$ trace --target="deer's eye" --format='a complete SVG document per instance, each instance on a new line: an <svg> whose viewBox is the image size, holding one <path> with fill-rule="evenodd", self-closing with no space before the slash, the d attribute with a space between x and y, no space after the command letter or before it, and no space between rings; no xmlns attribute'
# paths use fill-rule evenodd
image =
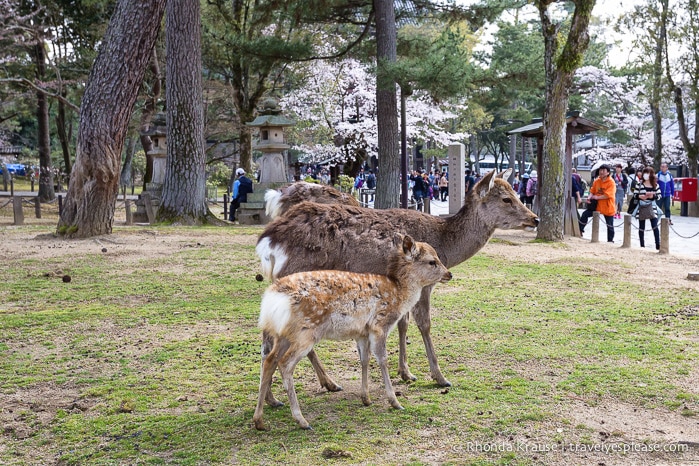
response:
<svg viewBox="0 0 699 466"><path fill-rule="evenodd" d="M429 264L429 265L434 266L436 266L436 261L432 260L434 261L430 261Z"/></svg>
<svg viewBox="0 0 699 466"><path fill-rule="evenodd" d="M508 198L503 198L503 202L504 202L508 204L512 204L512 199Z"/></svg>

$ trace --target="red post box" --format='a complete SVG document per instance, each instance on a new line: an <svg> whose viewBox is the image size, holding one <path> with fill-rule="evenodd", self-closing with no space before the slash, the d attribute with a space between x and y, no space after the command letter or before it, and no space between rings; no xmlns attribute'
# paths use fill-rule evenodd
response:
<svg viewBox="0 0 699 466"><path fill-rule="evenodd" d="M675 193L673 197L673 200L681 202L693 202L697 201L697 186L698 178L674 178L675 188Z"/></svg>

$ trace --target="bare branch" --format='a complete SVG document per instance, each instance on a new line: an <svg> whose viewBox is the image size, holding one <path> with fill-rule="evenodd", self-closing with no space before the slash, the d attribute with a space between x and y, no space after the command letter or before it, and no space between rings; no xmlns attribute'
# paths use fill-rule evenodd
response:
<svg viewBox="0 0 699 466"><path fill-rule="evenodd" d="M22 84L35 90L49 97L54 98L62 102L67 106L77 112L79 112L80 108L81 107L77 106L64 97L58 94L50 92L42 87L38 86L29 80L25 78L0 78L0 82L12 82Z"/></svg>

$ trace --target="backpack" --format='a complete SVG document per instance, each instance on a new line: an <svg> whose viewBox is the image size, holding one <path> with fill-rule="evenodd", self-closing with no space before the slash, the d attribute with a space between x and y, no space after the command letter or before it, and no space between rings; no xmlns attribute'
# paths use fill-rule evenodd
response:
<svg viewBox="0 0 699 466"><path fill-rule="evenodd" d="M363 187L364 181L362 178L358 178L355 183L355 188L360 189Z"/></svg>
<svg viewBox="0 0 699 466"><path fill-rule="evenodd" d="M537 195L538 183L536 178L530 178L527 184L526 191L526 195L529 197Z"/></svg>

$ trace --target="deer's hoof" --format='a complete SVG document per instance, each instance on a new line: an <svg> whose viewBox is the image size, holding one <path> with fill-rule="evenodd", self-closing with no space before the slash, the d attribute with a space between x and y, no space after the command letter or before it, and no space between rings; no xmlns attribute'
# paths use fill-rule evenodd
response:
<svg viewBox="0 0 699 466"><path fill-rule="evenodd" d="M257 419L259 420L253 420L254 428L259 431L264 431L268 430L261 419Z"/></svg>
<svg viewBox="0 0 699 466"><path fill-rule="evenodd" d="M271 396L266 397L266 402L269 406L274 407L279 407L284 406L284 403L283 403L275 398L276 397L269 395Z"/></svg>
<svg viewBox="0 0 699 466"><path fill-rule="evenodd" d="M441 387L450 387L453 385L447 380L442 378L441 380L436 380L437 385Z"/></svg>
<svg viewBox="0 0 699 466"><path fill-rule="evenodd" d="M400 372L400 376L403 381L408 382L416 381L417 377L413 375L410 371L406 371L404 372Z"/></svg>
<svg viewBox="0 0 699 466"><path fill-rule="evenodd" d="M327 382L322 385L327 391L332 392L338 392L343 390L342 386L339 385L333 382Z"/></svg>
<svg viewBox="0 0 699 466"><path fill-rule="evenodd" d="M371 398L365 397L367 398L362 398L362 402L364 406L370 406L372 403L370 399Z"/></svg>
<svg viewBox="0 0 699 466"><path fill-rule="evenodd" d="M395 409L400 410L404 410L404 409L401 404L396 401L397 402L391 402L391 406Z"/></svg>

